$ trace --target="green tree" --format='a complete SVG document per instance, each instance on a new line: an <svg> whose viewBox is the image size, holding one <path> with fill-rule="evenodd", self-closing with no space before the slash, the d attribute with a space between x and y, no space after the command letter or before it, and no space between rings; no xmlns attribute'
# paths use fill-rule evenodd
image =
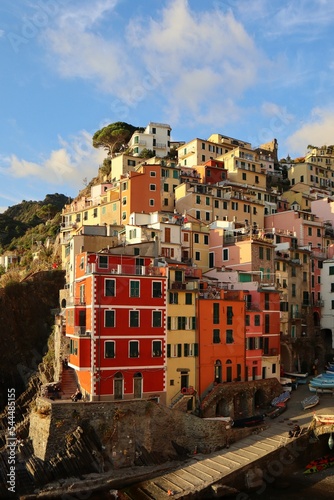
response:
<svg viewBox="0 0 334 500"><path fill-rule="evenodd" d="M152 150L145 148L144 148L138 156L141 158L147 159L150 158L154 157L154 154Z"/></svg>
<svg viewBox="0 0 334 500"><path fill-rule="evenodd" d="M131 137L135 130L139 129L132 125L125 122L116 122L106 126L99 130L94 133L92 140L93 147L98 148L102 147L108 152L108 156L112 157L118 152L125 148L127 143Z"/></svg>

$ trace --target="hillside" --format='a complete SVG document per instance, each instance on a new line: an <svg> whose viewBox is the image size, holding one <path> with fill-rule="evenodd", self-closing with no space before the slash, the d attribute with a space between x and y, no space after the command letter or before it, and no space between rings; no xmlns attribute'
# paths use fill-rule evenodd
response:
<svg viewBox="0 0 334 500"><path fill-rule="evenodd" d="M57 193L52 195L48 194L43 201L28 201L24 200L20 203L9 208L2 214L0 214L0 254L6 250L23 249L30 248L32 240L44 241L49 236L54 236L59 231L60 214L64 205L70 201L67 196Z"/></svg>

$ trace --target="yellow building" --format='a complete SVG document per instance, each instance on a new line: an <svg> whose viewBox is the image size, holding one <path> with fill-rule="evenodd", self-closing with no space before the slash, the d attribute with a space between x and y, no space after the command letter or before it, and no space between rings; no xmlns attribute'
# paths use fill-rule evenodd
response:
<svg viewBox="0 0 334 500"><path fill-rule="evenodd" d="M166 385L167 397L167 405L175 406L182 395L188 397L188 409L193 411L195 400L193 396L198 384L198 376L197 372L198 360L198 345L196 325L196 302L198 287L198 271L190 267L177 265L169 267L169 272L167 314L167 381Z"/></svg>

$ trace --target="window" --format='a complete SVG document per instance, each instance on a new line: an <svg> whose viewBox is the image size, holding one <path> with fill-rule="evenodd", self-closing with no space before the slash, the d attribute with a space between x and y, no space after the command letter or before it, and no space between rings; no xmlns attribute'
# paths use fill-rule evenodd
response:
<svg viewBox="0 0 334 500"><path fill-rule="evenodd" d="M250 326L250 316L247 314L245 318L245 326Z"/></svg>
<svg viewBox="0 0 334 500"><path fill-rule="evenodd" d="M264 248L260 246L259 249L259 258L262 259L264 258Z"/></svg>
<svg viewBox="0 0 334 500"><path fill-rule="evenodd" d="M196 219L200 219L200 211L197 210L196 213Z"/></svg>
<svg viewBox="0 0 334 500"><path fill-rule="evenodd" d="M245 174L243 171L242 176L242 180L247 180L246 172Z"/></svg>
<svg viewBox="0 0 334 500"><path fill-rule="evenodd" d="M99 268L107 269L108 267L108 256L99 256Z"/></svg>
<svg viewBox="0 0 334 500"><path fill-rule="evenodd" d="M104 357L107 358L115 358L115 342L113 341L106 341L104 344Z"/></svg>
<svg viewBox="0 0 334 500"><path fill-rule="evenodd" d="M170 292L169 295L169 303L172 304L178 304L178 292Z"/></svg>
<svg viewBox="0 0 334 500"><path fill-rule="evenodd" d="M204 244L207 245L209 244L209 236L208 235L204 235Z"/></svg>
<svg viewBox="0 0 334 500"><path fill-rule="evenodd" d="M213 343L220 343L220 329L213 329Z"/></svg>
<svg viewBox="0 0 334 500"><path fill-rule="evenodd" d="M105 310L105 327L115 327L115 311L113 310Z"/></svg>
<svg viewBox="0 0 334 500"><path fill-rule="evenodd" d="M194 235L194 241L195 243L199 243L199 235L200 234L196 233Z"/></svg>
<svg viewBox="0 0 334 500"><path fill-rule="evenodd" d="M186 328L186 317L178 317L178 330L185 330Z"/></svg>
<svg viewBox="0 0 334 500"><path fill-rule="evenodd" d="M308 227L308 236L312 236L312 227Z"/></svg>
<svg viewBox="0 0 334 500"><path fill-rule="evenodd" d="M185 304L190 305L192 304L192 294L190 293L186 293L185 296Z"/></svg>
<svg viewBox="0 0 334 500"><path fill-rule="evenodd" d="M266 333L270 333L270 316L269 314L265 314L264 319L265 320L264 331Z"/></svg>
<svg viewBox="0 0 334 500"><path fill-rule="evenodd" d="M226 344L230 344L234 342L233 337L233 330L229 329L227 330L226 331Z"/></svg>
<svg viewBox="0 0 334 500"><path fill-rule="evenodd" d="M155 200L153 199L149 199L149 204L150 206L154 206L155 202Z"/></svg>
<svg viewBox="0 0 334 500"><path fill-rule="evenodd" d="M198 195L196 195L196 204L200 204L201 202L201 197Z"/></svg>
<svg viewBox="0 0 334 500"><path fill-rule="evenodd" d="M155 191L156 189L156 185L154 184L150 184L149 187L150 191Z"/></svg>
<svg viewBox="0 0 334 500"><path fill-rule="evenodd" d="M291 291L291 295L292 297L296 297L296 284L292 284Z"/></svg>
<svg viewBox="0 0 334 500"><path fill-rule="evenodd" d="M218 200L214 200L214 208L219 208L219 201Z"/></svg>
<svg viewBox="0 0 334 500"><path fill-rule="evenodd" d="M254 326L260 326L261 322L260 321L260 315L255 315L254 318Z"/></svg>
<svg viewBox="0 0 334 500"><path fill-rule="evenodd" d="M152 356L155 357L161 357L162 355L162 342L157 340L156 340L152 342Z"/></svg>
<svg viewBox="0 0 334 500"><path fill-rule="evenodd" d="M115 280L113 279L106 279L105 282L105 296L108 297L115 297Z"/></svg>
<svg viewBox="0 0 334 500"><path fill-rule="evenodd" d="M130 313L130 327L139 327L139 311L135 310L131 310Z"/></svg>
<svg viewBox="0 0 334 500"><path fill-rule="evenodd" d="M267 260L271 260L271 250L272 249L268 248L266 250L266 258Z"/></svg>
<svg viewBox="0 0 334 500"><path fill-rule="evenodd" d="M329 275L334 275L334 266L330 266L329 269ZM320 264L320 261L319 262Z"/></svg>
<svg viewBox="0 0 334 500"><path fill-rule="evenodd" d="M93 216L95 219L98 215L98 209L96 208L94 208L93 215Z"/></svg>
<svg viewBox="0 0 334 500"><path fill-rule="evenodd" d="M130 280L130 297L140 297L140 281Z"/></svg>
<svg viewBox="0 0 334 500"><path fill-rule="evenodd" d="M152 177L156 177L156 172L154 171L150 171L150 176Z"/></svg>
<svg viewBox="0 0 334 500"><path fill-rule="evenodd" d="M195 252L195 260L199 261L200 259L200 252Z"/></svg>
<svg viewBox="0 0 334 500"><path fill-rule="evenodd" d="M222 256L224 261L230 260L229 259L229 250L226 248L225 247L222 251Z"/></svg>
<svg viewBox="0 0 334 500"><path fill-rule="evenodd" d="M162 296L162 285L160 281L153 281L152 286L152 296L156 298L161 298Z"/></svg>
<svg viewBox="0 0 334 500"><path fill-rule="evenodd" d="M232 306L227 306L227 323L228 325L232 325L233 323L233 310Z"/></svg>
<svg viewBox="0 0 334 500"><path fill-rule="evenodd" d="M169 185L166 183L164 183L163 188L164 192L168 192L169 190Z"/></svg>
<svg viewBox="0 0 334 500"><path fill-rule="evenodd" d="M208 206L210 206L210 197L206 197L205 200L205 204Z"/></svg>
<svg viewBox="0 0 334 500"><path fill-rule="evenodd" d="M220 317L219 312L220 314L219 307L219 303L213 303L213 324L219 324L220 320Z"/></svg>
<svg viewBox="0 0 334 500"><path fill-rule="evenodd" d="M130 341L129 344L129 357L132 358L138 358L139 356L139 342L137 341Z"/></svg>
<svg viewBox="0 0 334 500"><path fill-rule="evenodd" d="M331 303L331 309L334 309L334 300L332 300Z"/></svg>
<svg viewBox="0 0 334 500"><path fill-rule="evenodd" d="M161 311L153 311L152 314L152 326L155 327L159 327L159 329L162 325L162 315Z"/></svg>

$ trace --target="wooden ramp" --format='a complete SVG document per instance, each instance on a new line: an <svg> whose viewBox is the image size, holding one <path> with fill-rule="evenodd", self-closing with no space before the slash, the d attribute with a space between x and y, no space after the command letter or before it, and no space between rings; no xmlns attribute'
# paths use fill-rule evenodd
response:
<svg viewBox="0 0 334 500"><path fill-rule="evenodd" d="M235 443L228 448L212 454L208 457L204 455L194 455L193 459L188 461L183 467L155 478L119 491L120 498L124 500L158 500L166 498L183 498L189 495L202 491L217 482L228 478L229 475L250 465L259 459L285 445L287 441L292 443L293 439L287 439L287 423L277 424L273 428L269 428L258 434L253 434Z"/></svg>

